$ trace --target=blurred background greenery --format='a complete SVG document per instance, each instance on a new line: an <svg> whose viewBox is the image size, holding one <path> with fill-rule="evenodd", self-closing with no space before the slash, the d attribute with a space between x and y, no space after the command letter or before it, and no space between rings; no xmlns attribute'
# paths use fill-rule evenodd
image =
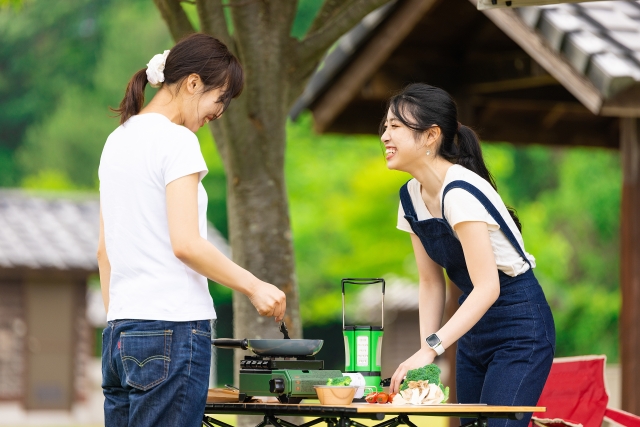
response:
<svg viewBox="0 0 640 427"><path fill-rule="evenodd" d="M167 29L152 2L144 0L76 0L60 2L33 0L0 11L0 186L48 190L98 190L97 169L104 141L118 123L107 107L118 106L129 78L155 54L172 45ZM537 258L536 272L546 292L556 318L558 356L599 353L607 355L610 362L618 362L619 272L619 232L621 171L618 152L599 149L561 149L538 146L520 147L501 142L483 144L485 157L506 203L515 207L520 215L527 250ZM344 277L392 277L418 279L409 236L395 229L399 187L410 177L387 169L377 136L314 135L309 114L288 125L287 175L302 315L307 336L332 329L339 341L340 279ZM208 219L226 236L225 174L208 128L197 132L210 170L203 183L209 194ZM221 286L210 284L219 313L218 336L230 336L230 292ZM293 35L303 35L320 2L302 0ZM232 371L219 366L221 375Z"/></svg>

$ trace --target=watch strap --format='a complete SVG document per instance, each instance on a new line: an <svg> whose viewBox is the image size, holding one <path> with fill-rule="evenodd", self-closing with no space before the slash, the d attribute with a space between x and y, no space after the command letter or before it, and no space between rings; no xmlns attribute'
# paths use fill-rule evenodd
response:
<svg viewBox="0 0 640 427"><path fill-rule="evenodd" d="M436 346L432 347L431 348L436 352L438 356L443 354L445 351L445 349L441 342L439 342Z"/></svg>

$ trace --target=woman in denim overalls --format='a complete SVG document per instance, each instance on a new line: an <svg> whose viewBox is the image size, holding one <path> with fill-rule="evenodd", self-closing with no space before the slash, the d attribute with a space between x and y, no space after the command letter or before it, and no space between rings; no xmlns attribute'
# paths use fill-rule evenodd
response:
<svg viewBox="0 0 640 427"><path fill-rule="evenodd" d="M541 393L551 366L555 349L555 332L553 318L543 292L533 273L532 257L526 254L519 231L520 225L515 212L505 207L495 190L495 184L484 163L478 138L472 130L458 122L455 102L444 90L423 84L412 84L390 100L387 114L381 129L388 167L410 173L415 178L400 189L401 209L409 226L420 278L420 316L421 348L398 367L392 378L390 392L396 392L408 370L428 365L451 344L457 340L456 386L458 403L483 403L491 405L516 405L535 406ZM461 307L448 322L441 327L445 296L445 282L442 268L463 293L459 301ZM496 260L507 252L521 262L517 271L506 274ZM451 218L463 218L473 204L490 220L463 220L450 225ZM521 420L491 419L490 426L527 426L531 413ZM452 189L463 192L469 203L455 205ZM432 217L419 220L417 211L426 207ZM494 232L505 244L495 245L489 223L493 224ZM411 197L408 184L418 191L419 196ZM452 175L462 176L470 179L452 179Z"/></svg>

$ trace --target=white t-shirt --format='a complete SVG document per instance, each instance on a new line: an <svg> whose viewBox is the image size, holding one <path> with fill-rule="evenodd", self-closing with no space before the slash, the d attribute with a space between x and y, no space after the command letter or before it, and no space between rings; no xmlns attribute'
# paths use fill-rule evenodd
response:
<svg viewBox="0 0 640 427"><path fill-rule="evenodd" d="M99 169L101 210L103 217L106 249L111 268L107 320L132 319L179 321L208 320L216 317L206 278L188 267L174 255L169 235L166 200L166 185L183 176L199 172L200 181L208 171L196 135L186 128L175 124L161 114L150 113L133 116L108 137L102 153ZM206 208L207 196L204 187L198 183L198 215L200 236L207 238Z"/></svg>
<svg viewBox="0 0 640 427"><path fill-rule="evenodd" d="M447 193L444 206L444 212L445 218L452 227L461 222L470 221L481 221L488 224L490 239L498 269L510 276L517 276L528 270L529 266L505 236L497 223L476 197L464 189L454 188ZM475 173L460 165L452 165L447 172L439 196L442 204L442 193L444 189L450 182L460 180L468 182L480 190L496 208L501 215L521 247L524 251L524 245L522 236L510 215L500 196L487 181ZM421 185L415 178L406 185L419 221L433 218L426 206L421 195ZM398 214L397 229L413 233L408 221L404 218L405 214L401 202ZM535 267L535 258L525 251L527 257L532 267ZM454 236L458 237L454 229Z"/></svg>

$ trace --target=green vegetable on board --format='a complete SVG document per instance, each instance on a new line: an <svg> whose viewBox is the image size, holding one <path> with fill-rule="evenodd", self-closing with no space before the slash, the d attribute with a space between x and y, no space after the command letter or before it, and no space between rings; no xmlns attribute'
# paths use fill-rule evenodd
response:
<svg viewBox="0 0 640 427"><path fill-rule="evenodd" d="M348 376L342 376L344 377L330 378L328 379L326 384L328 385L335 386L347 386L351 384L352 378Z"/></svg>
<svg viewBox="0 0 640 427"><path fill-rule="evenodd" d="M445 387L440 380L441 369L436 365L430 364L423 367L408 371L404 382L400 388L401 391L407 389L410 381L422 381L427 380L430 384L434 384L440 387L445 396L444 402L448 400L449 394L449 387Z"/></svg>

